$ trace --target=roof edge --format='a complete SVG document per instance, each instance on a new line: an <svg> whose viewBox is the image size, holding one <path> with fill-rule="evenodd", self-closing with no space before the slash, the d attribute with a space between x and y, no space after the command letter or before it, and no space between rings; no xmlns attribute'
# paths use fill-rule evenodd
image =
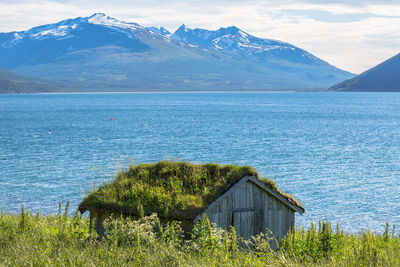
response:
<svg viewBox="0 0 400 267"><path fill-rule="evenodd" d="M284 203L295 211L299 213L299 214L303 214L305 211L304 207L300 206L295 203L294 203L289 199L278 191L273 189L266 185L261 181L255 177L251 176L246 180L253 182L253 183L258 186L265 191L266 191L282 202Z"/></svg>

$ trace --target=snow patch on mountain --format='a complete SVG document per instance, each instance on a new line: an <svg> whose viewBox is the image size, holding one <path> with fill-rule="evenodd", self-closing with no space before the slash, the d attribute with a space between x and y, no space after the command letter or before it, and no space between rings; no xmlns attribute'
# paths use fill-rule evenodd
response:
<svg viewBox="0 0 400 267"><path fill-rule="evenodd" d="M166 36L170 36L171 34L171 32L170 32L166 29L163 27L158 28L156 27L147 27L147 29L155 33L156 33Z"/></svg>
<svg viewBox="0 0 400 267"><path fill-rule="evenodd" d="M103 13L96 13L87 19L87 22L93 24L101 25L105 26L118 28L123 29L127 29L134 30L141 29L141 30L145 29L145 28L135 23L129 23L122 21L116 19L108 16Z"/></svg>
<svg viewBox="0 0 400 267"><path fill-rule="evenodd" d="M255 57L255 59L263 61L277 59L286 60L290 62L298 63L302 61L307 64L322 65L328 64L304 50L285 42L271 39L266 39L258 38L247 33L234 26L223 28L223 27L215 31L200 29L193 29L187 28L184 24L171 35L171 38L185 42L197 45L204 48L216 50L223 53L246 58L251 57Z"/></svg>
<svg viewBox="0 0 400 267"><path fill-rule="evenodd" d="M36 33L30 34L29 36L34 39L39 39L47 36L60 37L64 37L70 33L71 31L76 29L77 25L78 24L74 24L72 25L63 25L56 28L43 31Z"/></svg>

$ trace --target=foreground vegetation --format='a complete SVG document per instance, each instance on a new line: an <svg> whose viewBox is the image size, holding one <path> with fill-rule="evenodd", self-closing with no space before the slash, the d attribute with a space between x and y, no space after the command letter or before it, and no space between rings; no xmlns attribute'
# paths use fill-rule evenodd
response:
<svg viewBox="0 0 400 267"><path fill-rule="evenodd" d="M73 217L67 216L68 204L65 211L53 216L43 216L22 210L19 215L0 213L0 265L8 266L25 265L41 266L45 265L58 266L70 265L115 266L137 265L144 266L213 266L217 265L232 266L263 266L267 265L294 266L312 266L331 265L354 266L400 266L400 237L394 234L394 228L387 226L383 234L364 232L360 234L344 234L337 225L334 232L329 222L313 225L308 229L297 229L286 238L278 251L272 251L268 244L275 241L265 235L260 235L247 242L238 239L233 228L230 232L211 227L206 218L195 227L190 239L184 239L183 233L178 224L162 225L155 214L135 221L127 219L115 219L106 221L107 235L101 239L91 230L88 219L77 214Z"/></svg>

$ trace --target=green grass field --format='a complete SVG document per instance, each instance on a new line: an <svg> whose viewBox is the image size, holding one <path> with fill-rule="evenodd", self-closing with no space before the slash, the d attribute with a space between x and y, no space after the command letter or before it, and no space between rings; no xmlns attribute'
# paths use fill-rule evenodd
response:
<svg viewBox="0 0 400 267"><path fill-rule="evenodd" d="M127 219L117 219L106 221L107 235L101 239L90 228L88 219L78 215L72 217L67 215L68 206L56 215L43 216L22 210L19 215L0 212L0 266L63 266L67 265L104 266L221 266L322 266L330 265L339 266L400 266L400 237L394 234L394 229L388 225L380 234L369 232L354 234L343 233L337 225L333 231L329 222L312 225L307 229L297 229L284 240L279 250L274 251L269 248L269 242L275 242L267 236L261 234L248 241L237 240L234 230L227 232L210 226L208 220L204 220L196 226L191 238L185 239L179 224L162 225L155 214L135 221Z"/></svg>

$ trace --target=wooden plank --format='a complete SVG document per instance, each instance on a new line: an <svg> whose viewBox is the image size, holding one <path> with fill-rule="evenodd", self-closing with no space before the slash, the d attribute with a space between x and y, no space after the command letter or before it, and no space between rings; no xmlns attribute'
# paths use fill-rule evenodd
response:
<svg viewBox="0 0 400 267"><path fill-rule="evenodd" d="M255 210L254 217L254 234L257 234L263 231L262 227L264 219L263 218L264 216L263 201L262 193L261 192L257 187L253 186L254 197L253 200Z"/></svg>
<svg viewBox="0 0 400 267"><path fill-rule="evenodd" d="M253 186L253 204L255 212L254 213L254 234L255 234L259 233L260 225L260 221L262 216L260 211L260 207L259 190Z"/></svg>
<svg viewBox="0 0 400 267"><path fill-rule="evenodd" d="M291 228L291 213L292 213L290 209L288 207L286 210L286 228L287 230L286 229L287 233Z"/></svg>
<svg viewBox="0 0 400 267"><path fill-rule="evenodd" d="M251 214L254 212L248 211L242 213L242 217L244 214L245 219L244 228L244 235L245 239L249 239L251 235L251 228L254 226L251 220Z"/></svg>
<svg viewBox="0 0 400 267"><path fill-rule="evenodd" d="M274 203L276 206L276 215L275 219L276 233L276 238L279 243L281 235L282 229L281 230L282 223L282 211L281 202L276 199L274 199Z"/></svg>
<svg viewBox="0 0 400 267"><path fill-rule="evenodd" d="M274 228L273 221L273 213L272 208L271 210L270 208L266 210L267 224L268 230L272 232L273 230L274 232L273 226Z"/></svg>
<svg viewBox="0 0 400 267"><path fill-rule="evenodd" d="M282 223L282 239L285 235L286 236L288 229L288 209L285 205L283 212Z"/></svg>
<svg viewBox="0 0 400 267"><path fill-rule="evenodd" d="M220 206L219 204L215 206L215 219L214 217L215 222L218 227L222 227L220 225L220 215L219 208L220 210Z"/></svg>
<svg viewBox="0 0 400 267"><path fill-rule="evenodd" d="M295 218L295 213L291 211L290 212L290 217L289 221L290 223L289 225L290 229L294 228Z"/></svg>
<svg viewBox="0 0 400 267"><path fill-rule="evenodd" d="M287 234L288 230L288 225L289 213L289 209L286 205L282 204L282 212L281 225L282 223L281 230L282 228L281 235L281 240Z"/></svg>
<svg viewBox="0 0 400 267"><path fill-rule="evenodd" d="M226 199L228 198L225 197L220 201L219 210L220 208L219 213L220 213L219 220L220 227L224 229L228 229L227 220L226 212L227 208Z"/></svg>
<svg viewBox="0 0 400 267"><path fill-rule="evenodd" d="M254 184L250 182L246 182L246 207L254 207Z"/></svg>
<svg viewBox="0 0 400 267"><path fill-rule="evenodd" d="M244 183L238 188L236 192L238 193L239 199L237 203L236 204L238 205L234 207L237 208L245 208L247 207L246 184L248 183Z"/></svg>
<svg viewBox="0 0 400 267"><path fill-rule="evenodd" d="M266 214L265 212L268 206L268 201L266 193L264 191L260 190L257 188L260 194L260 212L262 213L261 216L262 219L260 223L261 226L260 229L261 232L265 232L265 230L267 226L267 219Z"/></svg>
<svg viewBox="0 0 400 267"><path fill-rule="evenodd" d="M278 230L278 225L277 220L278 222L277 213L277 202L274 197L269 198L271 199L270 218L271 216L271 230L274 237L275 238L277 238L276 234Z"/></svg>
<svg viewBox="0 0 400 267"><path fill-rule="evenodd" d="M207 210L206 214L211 222L212 218L212 210L210 209L208 210Z"/></svg>
<svg viewBox="0 0 400 267"><path fill-rule="evenodd" d="M251 227L249 229L249 238L253 236L254 234L255 236L255 222L254 218L255 212L248 212L249 214L249 224Z"/></svg>
<svg viewBox="0 0 400 267"><path fill-rule="evenodd" d="M265 194L267 198L268 208L271 209L272 203L272 196L270 194L266 193Z"/></svg>
<svg viewBox="0 0 400 267"><path fill-rule="evenodd" d="M235 212L237 213L233 213L233 225L235 228L237 236L241 236L241 216L240 212Z"/></svg>
<svg viewBox="0 0 400 267"><path fill-rule="evenodd" d="M249 182L246 183L247 187L247 191L246 195L247 199L247 206L249 207L253 207L254 209L254 189L255 185L253 183ZM248 238L249 238L254 235L255 231L255 223L254 216L255 212L254 211L252 212L248 212L249 227L248 230Z"/></svg>
<svg viewBox="0 0 400 267"><path fill-rule="evenodd" d="M281 216L280 201L276 199L274 199L274 203L276 207L275 210L276 217L275 221L276 233L276 237L278 241L280 240L281 228Z"/></svg>
<svg viewBox="0 0 400 267"><path fill-rule="evenodd" d="M246 238L246 231L248 227L247 222L247 215L246 213L248 212L238 212L240 215L240 235L244 238ZM244 192L246 191L241 191Z"/></svg>
<svg viewBox="0 0 400 267"><path fill-rule="evenodd" d="M286 236L289 229L289 220L288 222L289 216L289 211L287 207L286 208L284 214L284 222L283 220L284 226L284 236Z"/></svg>
<svg viewBox="0 0 400 267"><path fill-rule="evenodd" d="M245 211L247 212L242 212L241 217L244 219L241 221L244 221L243 226L243 235L245 239L249 239L250 235L250 230L252 226L250 219L250 211Z"/></svg>
<svg viewBox="0 0 400 267"><path fill-rule="evenodd" d="M263 213L262 217L263 219L261 225L262 229L261 229L264 234L267 227L267 223L268 225L266 210L268 209L269 205L269 200L267 195L264 191L260 190L260 198L262 202L261 207L262 205Z"/></svg>
<svg viewBox="0 0 400 267"><path fill-rule="evenodd" d="M209 215L210 224L211 223L215 223L215 217L214 208L213 208L211 209L210 209L208 213Z"/></svg>
<svg viewBox="0 0 400 267"><path fill-rule="evenodd" d="M289 230L292 230L294 227L295 218L294 220L295 217L295 213L290 210L289 211L289 220L288 218L289 226Z"/></svg>
<svg viewBox="0 0 400 267"><path fill-rule="evenodd" d="M208 217L210 221L210 223L213 223L214 221L214 214L212 210L212 209L208 211L207 214Z"/></svg>
<svg viewBox="0 0 400 267"><path fill-rule="evenodd" d="M242 192L240 187L238 187L233 193L234 198L233 207L234 209L239 208L241 208L241 203L240 205L241 199L241 192Z"/></svg>
<svg viewBox="0 0 400 267"><path fill-rule="evenodd" d="M248 192L249 184L247 181L244 185L243 190L243 195L242 202L243 200L242 207L242 208L246 208L249 207L248 202Z"/></svg>
<svg viewBox="0 0 400 267"><path fill-rule="evenodd" d="M261 230L264 234L265 233L267 228L268 228L268 216L267 218L268 201L267 196L265 192L260 190L260 198L262 202L261 207L262 205L262 215Z"/></svg>
<svg viewBox="0 0 400 267"><path fill-rule="evenodd" d="M227 224L230 224L228 225L233 226L233 211L232 213L233 209L233 193L231 193L227 199L227 212L226 210L227 214L226 213L227 217Z"/></svg>
<svg viewBox="0 0 400 267"><path fill-rule="evenodd" d="M285 235L286 236L288 229L288 212L286 206L283 212L282 223L282 230L283 228L282 235L282 239Z"/></svg>
<svg viewBox="0 0 400 267"><path fill-rule="evenodd" d="M250 227L249 215L250 211L244 211L246 212L241 212L240 219L241 217L241 224L244 239L249 239Z"/></svg>
<svg viewBox="0 0 400 267"><path fill-rule="evenodd" d="M284 234L284 230L285 231L283 227L284 226L283 224L284 210L280 209L278 209L278 215L277 232L278 242L280 242Z"/></svg>
<svg viewBox="0 0 400 267"><path fill-rule="evenodd" d="M268 195L266 194L264 194L264 199L265 203L269 203L265 206L265 211L266 225L268 229L268 230L272 231L271 226L272 228L272 218L270 213L271 207L271 201Z"/></svg>

